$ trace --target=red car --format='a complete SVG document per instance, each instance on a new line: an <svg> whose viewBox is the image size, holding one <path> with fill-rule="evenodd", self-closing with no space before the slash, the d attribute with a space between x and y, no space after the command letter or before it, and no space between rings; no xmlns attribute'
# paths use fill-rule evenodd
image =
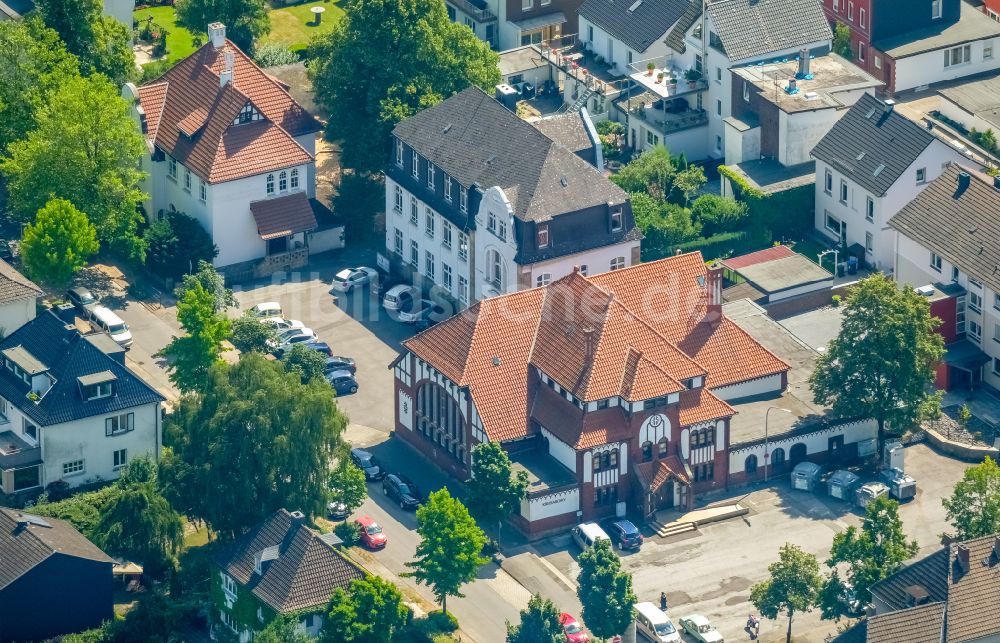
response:
<svg viewBox="0 0 1000 643"><path fill-rule="evenodd" d="M355 521L359 528L361 542L367 547L374 550L384 548L388 541L387 537L384 533L382 527L376 523L374 519L368 516L362 516Z"/></svg>
<svg viewBox="0 0 1000 643"><path fill-rule="evenodd" d="M577 619L568 613L560 613L560 623L562 626L568 643L587 643L590 639Z"/></svg>

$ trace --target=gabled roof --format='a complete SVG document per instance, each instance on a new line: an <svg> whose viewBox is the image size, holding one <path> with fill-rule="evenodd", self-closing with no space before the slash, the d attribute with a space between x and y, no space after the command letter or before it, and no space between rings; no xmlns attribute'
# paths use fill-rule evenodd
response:
<svg viewBox="0 0 1000 643"><path fill-rule="evenodd" d="M198 176L210 183L229 181L312 161L312 156L295 141L295 137L319 131L320 124L289 95L285 88L262 70L230 41L226 40L223 47L216 48L209 42L161 76L138 90L140 103L146 114L148 138L159 148L182 163ZM233 124L240 112L249 103L262 115L263 119L237 125ZM220 87L220 73L224 70L226 53L233 55L233 80Z"/></svg>
<svg viewBox="0 0 1000 643"><path fill-rule="evenodd" d="M67 522L58 519L46 517L42 518L7 508L0 508L0 591L50 557L59 554L108 564L107 572L110 577L114 561Z"/></svg>
<svg viewBox="0 0 1000 643"><path fill-rule="evenodd" d="M941 643L945 611L945 603L932 603L894 612L878 615L868 619L867 632L867 643Z"/></svg>
<svg viewBox="0 0 1000 643"><path fill-rule="evenodd" d="M701 0L585 0L579 9L579 15L595 25L631 49L641 54L655 42L664 39L668 31L688 10L691 5L701 5Z"/></svg>
<svg viewBox="0 0 1000 643"><path fill-rule="evenodd" d="M26 398L31 387L0 363L0 396L7 400L38 425L45 426L98 415L104 415L162 401L163 397L124 365L110 357L85 338L73 327L67 327L52 311L43 313L0 341L0 352L10 349L27 354L44 367L46 374L55 381L36 403ZM77 379L106 372L113 374L115 381L112 396L85 401Z"/></svg>
<svg viewBox="0 0 1000 643"><path fill-rule="evenodd" d="M560 214L597 206L624 204L628 198L627 194L585 161L555 142L529 123L525 122L477 87L470 87L431 107L423 110L398 124L393 131L395 135L462 185L468 187L475 184L485 189L498 185L510 201L515 216L523 220L544 221Z"/></svg>
<svg viewBox="0 0 1000 643"><path fill-rule="evenodd" d="M0 260L0 305L28 297L37 298L43 294L42 289L3 260ZM5 329L9 332L14 329Z"/></svg>
<svg viewBox="0 0 1000 643"><path fill-rule="evenodd" d="M1000 292L1000 191L994 185L992 178L952 162L944 171L895 215L887 222L890 226L930 250L944 257L963 271L984 282L995 291ZM968 186L963 189L958 179L961 174L968 175Z"/></svg>
<svg viewBox="0 0 1000 643"><path fill-rule="evenodd" d="M728 59L732 62L762 57L777 52L805 46L815 42L832 40L832 33L819 0L720 0L708 4L714 30L722 41Z"/></svg>
<svg viewBox="0 0 1000 643"><path fill-rule="evenodd" d="M301 515L295 516L285 509L281 509L215 556L215 562L241 586L279 613L315 608L326 604L335 588L348 588L351 581L365 577L364 571L336 550L334 538L316 532L305 526ZM259 557L262 574L255 571Z"/></svg>
<svg viewBox="0 0 1000 643"><path fill-rule="evenodd" d="M305 192L295 192L284 196L250 202L251 213L256 223L259 236L264 240L279 237L284 237L301 232L313 230L317 227L317 221L310 201Z"/></svg>
<svg viewBox="0 0 1000 643"><path fill-rule="evenodd" d="M888 38L873 43L873 47L897 60L903 58L994 37L1000 36L1000 25L971 3L960 1L960 18L947 25L936 24Z"/></svg>
<svg viewBox="0 0 1000 643"><path fill-rule="evenodd" d="M864 94L814 147L811 154L815 158L827 163L869 192L879 196L885 195L888 190L930 144L944 145L919 125L894 111L893 107L868 94Z"/></svg>
<svg viewBox="0 0 1000 643"><path fill-rule="evenodd" d="M532 123L538 130L553 141L588 161L588 163L592 162L595 143L591 138L588 130L589 126L585 108L577 112L546 117ZM586 156L589 151L589 158Z"/></svg>

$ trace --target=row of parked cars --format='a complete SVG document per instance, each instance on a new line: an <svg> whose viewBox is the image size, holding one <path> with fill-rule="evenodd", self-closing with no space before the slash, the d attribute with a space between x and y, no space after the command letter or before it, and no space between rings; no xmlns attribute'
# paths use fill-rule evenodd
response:
<svg viewBox="0 0 1000 643"><path fill-rule="evenodd" d="M78 316L90 323L93 328L99 332L104 332L121 347L127 350L133 345L133 338L127 323L110 309L101 305L97 297L85 287L73 287L66 294L66 298L73 306Z"/></svg>
<svg viewBox="0 0 1000 643"><path fill-rule="evenodd" d="M426 327L449 316L448 312L431 300L423 297L419 288L411 285L399 284L390 287L383 295L382 305L392 318L400 322ZM331 281L330 293L334 295L351 293L355 289L378 284L380 277L378 270L364 265L339 271Z"/></svg>

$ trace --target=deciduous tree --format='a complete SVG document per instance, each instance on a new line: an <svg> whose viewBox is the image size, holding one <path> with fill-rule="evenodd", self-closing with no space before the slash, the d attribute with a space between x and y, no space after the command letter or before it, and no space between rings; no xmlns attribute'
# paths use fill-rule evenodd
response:
<svg viewBox="0 0 1000 643"><path fill-rule="evenodd" d="M788 618L788 627L786 635L786 643L790 643L793 619L796 613L808 612L815 606L822 584L822 579L819 573L819 563L815 556L792 544L786 544L780 549L779 560L768 567L769 579L751 587L750 600L762 615L770 619L775 619L784 612Z"/></svg>
<svg viewBox="0 0 1000 643"><path fill-rule="evenodd" d="M149 270L163 277L177 278L186 273L192 273L203 261L208 262L217 256L218 250L211 237L196 219L182 212L174 211L151 223L144 233L146 245L146 265Z"/></svg>
<svg viewBox="0 0 1000 643"><path fill-rule="evenodd" d="M61 288L67 285L78 270L86 265L88 259L100 249L95 229L84 213L77 210L68 200L53 198L38 212L35 222L26 226L21 245L22 260L30 276L54 288Z"/></svg>
<svg viewBox="0 0 1000 643"><path fill-rule="evenodd" d="M467 483L468 492L467 503L472 514L481 521L491 525L496 524L499 538L500 523L518 509L527 492L528 480L527 473L523 471L513 472L510 458L498 442L484 442L474 448L472 454L472 477Z"/></svg>
<svg viewBox="0 0 1000 643"><path fill-rule="evenodd" d="M178 23L194 33L205 33L208 25L214 22L220 22L226 25L226 36L248 55L253 53L256 40L270 32L270 21L268 15L266 2L262 0L179 0L176 4Z"/></svg>
<svg viewBox="0 0 1000 643"><path fill-rule="evenodd" d="M614 551L609 540L599 539L579 556L580 569L577 592L583 609L582 616L592 633L603 640L623 633L632 621L632 609L637 600L633 590L631 574L621 570L620 560Z"/></svg>
<svg viewBox="0 0 1000 643"><path fill-rule="evenodd" d="M221 312L229 308L237 306L238 303L232 290L226 287L224 278L209 261L200 261L197 266L197 271L193 274L184 275L181 284L176 287L174 291L175 296L178 300L183 299L187 291L199 284L207 291L213 295L213 308L215 312Z"/></svg>
<svg viewBox="0 0 1000 643"><path fill-rule="evenodd" d="M985 536L1000 532L1000 468L993 459L986 457L982 463L966 469L962 479L956 484L951 496L942 500L948 519L961 541Z"/></svg>
<svg viewBox="0 0 1000 643"><path fill-rule="evenodd" d="M331 500L343 503L348 513L352 513L361 506L367 496L367 484L364 472L347 456L345 451L338 459L337 465L331 473L329 482L331 491Z"/></svg>
<svg viewBox="0 0 1000 643"><path fill-rule="evenodd" d="M685 207L689 206L691 198L706 184L706 177L702 168L696 165L688 165L674 176L673 185L673 191L682 202Z"/></svg>
<svg viewBox="0 0 1000 643"><path fill-rule="evenodd" d="M693 219L702 226L702 232L706 237L719 233L733 231L745 225L748 214L747 205L730 198L712 194L706 194L695 199L691 207Z"/></svg>
<svg viewBox="0 0 1000 643"><path fill-rule="evenodd" d="M481 553L486 542L486 536L476 524L465 506L457 499L452 497L445 487L428 495L427 502L417 509L416 515L418 524L417 531L422 538L417 547L415 560L405 564L414 571L405 574L428 586L442 606L442 612L447 613L447 596L462 597L461 587L475 578L480 567L488 561Z"/></svg>
<svg viewBox="0 0 1000 643"><path fill-rule="evenodd" d="M103 15L103 3L99 0L39 0L36 4L46 25L56 31L65 43L68 50L78 57L81 72L86 75L101 73L109 78L118 86L134 78L137 74L134 54L131 47L131 28L119 23L115 18Z"/></svg>
<svg viewBox="0 0 1000 643"><path fill-rule="evenodd" d="M300 628L297 616L293 614L281 614L276 617L258 634L254 637L255 643L311 643L316 640Z"/></svg>
<svg viewBox="0 0 1000 643"><path fill-rule="evenodd" d="M878 425L878 449L881 454L888 424L893 433L900 433L938 408L940 395L929 393L934 376L934 368L943 354L943 339L935 330L940 321L931 316L928 301L909 287L900 287L879 272L860 282L849 291L840 332L817 360L809 381L817 403L831 405L834 413L843 417L874 418Z"/></svg>
<svg viewBox="0 0 1000 643"><path fill-rule="evenodd" d="M249 353L235 365L217 364L210 368L206 384L196 393L182 397L176 412L167 417L165 442L168 447L159 468L166 495L179 510L191 517L204 520L222 537L233 537L245 531L281 507L297 507L309 515L322 515L330 496L327 485L330 464L341 443L340 437L346 425L346 418L337 408L327 382L314 380L306 384L260 354Z"/></svg>
<svg viewBox="0 0 1000 643"><path fill-rule="evenodd" d="M611 180L624 190L631 193L643 192L661 200L665 199L673 189L674 179L678 171L670 152L664 146L658 146L647 150L622 167L618 173L612 176Z"/></svg>
<svg viewBox="0 0 1000 643"><path fill-rule="evenodd" d="M409 622L412 616L411 610L404 604L402 595L395 585L377 576L369 576L363 579L353 580L348 591L339 588L334 591L329 603L319 638L320 643L390 643Z"/></svg>
<svg viewBox="0 0 1000 643"><path fill-rule="evenodd" d="M208 376L208 369L220 360L222 349L222 341L228 337L230 330L230 323L228 319L214 310L214 298L199 282L192 288L187 290L177 305L177 317L181 327L185 331L185 335L175 338L163 349L163 353L169 360L170 379L183 393L199 389L205 382Z"/></svg>
<svg viewBox="0 0 1000 643"><path fill-rule="evenodd" d="M274 340L276 336L275 328L268 324L261 323L260 319L250 314L245 314L231 322L230 342L242 353L254 352L265 353L270 351L269 342Z"/></svg>
<svg viewBox="0 0 1000 643"><path fill-rule="evenodd" d="M137 232L141 217L136 208L144 196L139 186L144 175L139 169L139 161L145 150L144 140L115 86L101 74L86 78L70 77L51 93L48 104L38 113L38 126L24 139L9 145L9 156L0 163L0 169L8 179L11 212L26 223L52 198L64 198L86 214L97 230L98 239L124 257L142 261L145 245Z"/></svg>
<svg viewBox="0 0 1000 643"><path fill-rule="evenodd" d="M474 84L490 92L500 80L497 55L465 26L449 20L445 5L438 0L343 0L346 17L333 27L332 32L315 40L310 48L310 74L318 102L328 115L327 137L341 142L342 163L365 173L377 172L385 165L390 153L391 129L401 120Z"/></svg>
<svg viewBox="0 0 1000 643"><path fill-rule="evenodd" d="M297 374L304 383L314 379L325 381L323 377L327 359L326 355L301 345L297 344L286 352L281 360L287 372Z"/></svg>
<svg viewBox="0 0 1000 643"><path fill-rule="evenodd" d="M559 620L559 612L551 600L542 598L540 594L534 594L529 600L527 608L520 610L520 621L518 625L506 624L507 632L506 639L507 643L563 643L566 638Z"/></svg>

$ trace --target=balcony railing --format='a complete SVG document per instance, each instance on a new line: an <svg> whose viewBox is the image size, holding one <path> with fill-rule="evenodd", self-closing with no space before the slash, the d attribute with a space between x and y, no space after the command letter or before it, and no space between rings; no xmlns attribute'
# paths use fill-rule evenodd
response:
<svg viewBox="0 0 1000 643"><path fill-rule="evenodd" d="M664 135L683 130L699 127L707 124L709 119L706 109L693 109L678 113L670 113L660 109L638 106L634 105L630 112L646 122L654 126Z"/></svg>
<svg viewBox="0 0 1000 643"><path fill-rule="evenodd" d="M617 95L627 86L628 82L625 78L619 79L613 71L613 67L604 62L599 56L586 49L574 34L542 42L540 47L543 57L569 76L587 88L606 96Z"/></svg>
<svg viewBox="0 0 1000 643"><path fill-rule="evenodd" d="M456 7L460 11L470 16L475 21L479 23L487 23L497 21L498 17L487 8L478 7L476 3L470 0L448 0L448 2Z"/></svg>

